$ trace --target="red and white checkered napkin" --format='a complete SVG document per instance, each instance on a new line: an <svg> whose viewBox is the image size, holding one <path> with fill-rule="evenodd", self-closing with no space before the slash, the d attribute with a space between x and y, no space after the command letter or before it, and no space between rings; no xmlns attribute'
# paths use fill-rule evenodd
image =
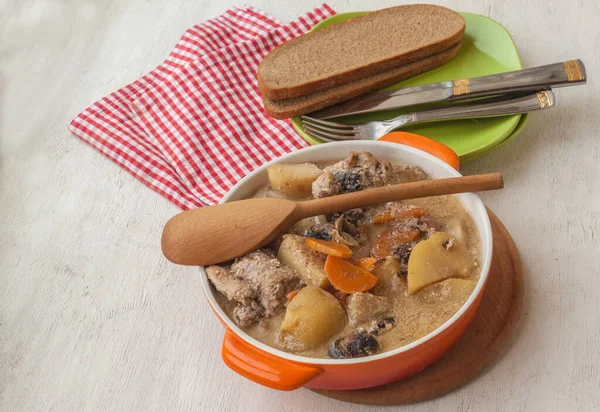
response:
<svg viewBox="0 0 600 412"><path fill-rule="evenodd" d="M278 156L307 145L292 129L289 122L272 119L264 113L256 81L257 68L263 57L276 46L309 30L314 24L336 13L325 4L288 24L284 24L252 7L232 8L223 15L187 30L166 61L144 77L98 101L77 116L68 127L76 135L104 154L151 188L184 209L214 204L239 180L258 166Z"/></svg>

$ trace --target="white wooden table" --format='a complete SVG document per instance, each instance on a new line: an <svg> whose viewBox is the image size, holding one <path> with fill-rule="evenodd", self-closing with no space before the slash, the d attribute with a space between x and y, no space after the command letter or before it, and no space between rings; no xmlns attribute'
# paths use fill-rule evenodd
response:
<svg viewBox="0 0 600 412"><path fill-rule="evenodd" d="M219 358L223 330L202 296L198 269L172 266L161 256L159 242L162 224L179 210L66 131L69 120L87 105L154 68L167 54L187 27L221 13L236 2L132 0L128 1L0 0L0 411L266 411L337 411L380 410L331 400L302 389L291 393L276 392L249 382L228 369ZM558 108L533 115L521 137L485 158L463 166L466 174L499 170L505 176L506 190L483 194L483 198L505 223L522 252L526 275L525 318L511 349L472 383L446 396L403 409L411 411L515 411L519 410L580 411L600 410L600 190L599 97L600 2L592 1L549 2L545 0L451 0L439 2L454 9L487 15L501 22L512 33L526 67L580 57L586 64L590 81L586 87L557 90ZM290 20L318 3L258 0L249 2L283 20ZM395 1L330 0L330 5L340 12L396 5Z"/></svg>

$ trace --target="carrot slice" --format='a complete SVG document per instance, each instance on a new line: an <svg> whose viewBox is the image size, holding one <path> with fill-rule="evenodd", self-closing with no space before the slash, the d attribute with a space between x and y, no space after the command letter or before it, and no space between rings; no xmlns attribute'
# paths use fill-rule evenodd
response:
<svg viewBox="0 0 600 412"><path fill-rule="evenodd" d="M375 258L384 258L392 255L395 249L400 246L411 242L415 240L419 237L420 233L416 228L414 228L399 226L401 227L395 227L383 230L377 236L374 241L372 253Z"/></svg>
<svg viewBox="0 0 600 412"><path fill-rule="evenodd" d="M330 282L334 288L342 292L347 293L365 292L373 288L376 284L378 280L377 276L341 258L329 255L326 260L325 265L325 272Z"/></svg>
<svg viewBox="0 0 600 412"><path fill-rule="evenodd" d="M292 291L287 294L286 297L286 298L288 301L292 301L295 296L299 293L300 289L299 289Z"/></svg>
<svg viewBox="0 0 600 412"><path fill-rule="evenodd" d="M404 219L410 217L421 217L425 215L425 211L418 207L411 207L406 209L389 208L379 213L373 217L373 223L384 223L392 221Z"/></svg>
<svg viewBox="0 0 600 412"><path fill-rule="evenodd" d="M375 268L375 265L377 261L377 259L372 257L364 257L366 258L357 259L352 262L352 263L361 268L370 272L371 271Z"/></svg>
<svg viewBox="0 0 600 412"><path fill-rule="evenodd" d="M352 252L350 248L346 245L338 242L330 241L326 241L318 239L310 238L306 238L305 244L310 248L317 251L333 256L344 258L348 258L352 256Z"/></svg>

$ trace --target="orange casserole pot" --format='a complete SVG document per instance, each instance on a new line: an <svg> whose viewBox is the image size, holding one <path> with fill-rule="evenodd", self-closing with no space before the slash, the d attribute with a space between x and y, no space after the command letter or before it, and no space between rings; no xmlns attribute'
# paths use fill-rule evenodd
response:
<svg viewBox="0 0 600 412"><path fill-rule="evenodd" d="M228 366L239 374L257 383L277 390L293 390L303 386L314 388L340 390L360 389L381 385L401 379L420 371L440 358L457 342L471 322L479 306L487 281L492 255L492 238L490 222L482 202L475 194L460 194L459 198L472 217L479 231L482 246L481 273L473 293L458 312L440 327L417 341L399 348L372 356L353 359L321 359L298 356L281 351L263 344L246 334L232 322L218 305L214 295L215 291L203 270L202 280L204 291L213 310L226 328L222 349L222 358ZM250 196L267 181L266 167L272 163L318 162L346 157L350 151L369 151L379 158L418 165L432 177L439 178L458 176L458 158L452 150L442 144L421 136L403 132L393 132L383 137L380 142L366 141L339 142L313 146L284 156L258 169L242 180L224 197L222 202L237 200Z"/></svg>

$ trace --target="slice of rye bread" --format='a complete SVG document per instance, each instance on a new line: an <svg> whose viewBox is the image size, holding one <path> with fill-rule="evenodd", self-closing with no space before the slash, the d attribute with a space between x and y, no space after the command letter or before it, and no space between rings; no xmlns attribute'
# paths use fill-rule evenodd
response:
<svg viewBox="0 0 600 412"><path fill-rule="evenodd" d="M263 96L270 99L282 99L303 96L396 68L438 54L462 40L465 28L465 21L461 15L447 8L433 5L406 5L376 11L298 37L286 42L272 50L262 61L258 70L258 85Z"/></svg>
<svg viewBox="0 0 600 412"><path fill-rule="evenodd" d="M274 100L263 97L263 102L266 113L270 116L277 119L284 119L312 112L372 91L378 90L403 80L433 69L446 63L459 53L462 42L459 42L447 50L420 61L416 62L339 86L324 90L305 96L279 100Z"/></svg>

